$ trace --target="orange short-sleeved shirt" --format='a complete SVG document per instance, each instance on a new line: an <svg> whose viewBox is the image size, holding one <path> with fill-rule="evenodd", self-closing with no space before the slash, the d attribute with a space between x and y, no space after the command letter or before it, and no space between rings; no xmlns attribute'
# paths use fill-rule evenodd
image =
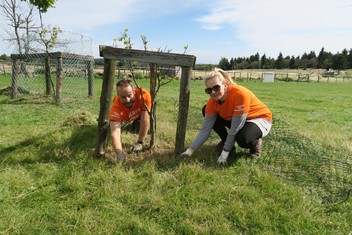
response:
<svg viewBox="0 0 352 235"><path fill-rule="evenodd" d="M248 89L242 86L235 84L229 84L228 89L226 100L221 106L218 101L210 98L207 103L205 114L210 115L218 114L219 115L226 120L231 121L233 115L241 115L248 112L247 120L255 118L263 118L269 121L272 121L272 114L268 107L262 102Z"/></svg>
<svg viewBox="0 0 352 235"><path fill-rule="evenodd" d="M145 105L144 107L143 98L145 102L149 110L151 107L151 97L149 92L142 88L142 91L143 99L142 100L141 94L139 88L135 88L135 101L132 107L128 108L121 103L119 97L115 95L113 102L110 112L110 121L122 122L122 121L126 122L130 122L135 120L136 119L140 116L143 110L144 112L146 109Z"/></svg>

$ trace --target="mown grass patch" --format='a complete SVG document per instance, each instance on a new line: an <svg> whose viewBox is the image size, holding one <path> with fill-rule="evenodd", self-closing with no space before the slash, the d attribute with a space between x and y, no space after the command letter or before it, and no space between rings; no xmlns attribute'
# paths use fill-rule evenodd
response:
<svg viewBox="0 0 352 235"><path fill-rule="evenodd" d="M89 234L237 234L347 234L351 231L352 217L352 197L345 197L351 187L351 152L350 148L352 128L347 116L351 114L348 98L352 84L268 83L240 83L249 88L270 107L274 114L274 123L272 131L264 141L262 158L256 162L245 157L247 151L239 148L227 166L217 166L214 146L218 140L214 134L190 159L181 159L173 153L176 128L179 83L175 81L162 88L159 95L158 109L157 136L155 147L138 154L130 153L127 161L121 164L114 164L111 160L114 155L108 138L107 159L97 159L93 157L98 132L95 119L98 115L101 82L98 78L95 82L95 97L85 99L64 99L59 106L37 97L20 96L17 100L10 100L8 96L0 96L0 211L0 231L5 234L34 234L43 233L68 234L72 233ZM207 98L201 81L191 82L191 97L186 140L186 145L190 144L201 125L201 110ZM123 142L126 149L136 140L135 135L125 130ZM146 88L149 82L142 79L141 84ZM0 89L4 84L0 78Z"/></svg>

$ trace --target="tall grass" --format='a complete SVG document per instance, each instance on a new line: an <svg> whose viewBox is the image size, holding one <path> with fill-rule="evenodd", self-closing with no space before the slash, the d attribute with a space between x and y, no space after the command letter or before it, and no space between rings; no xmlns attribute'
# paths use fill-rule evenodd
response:
<svg viewBox="0 0 352 235"><path fill-rule="evenodd" d="M352 127L350 119L352 110L350 102L352 83L321 84L311 83L240 83L250 89L269 106L274 115L273 131L264 141L262 160L256 161L245 158L246 151L237 147L237 155L232 157L230 164L223 167L216 164L217 157L213 149L218 140L214 134L196 154L188 159L181 159L173 154L178 108L179 81L170 83L162 88L158 96L156 146L139 154L129 153L127 161L122 164L115 164L110 160L114 157L109 138L106 159L94 159L93 152L96 144L101 80L95 79L95 97L83 99L64 99L61 105L52 104L42 97L20 96L15 100L10 100L8 96L0 95L0 231L4 234L349 234L352 230L351 197L330 202L323 197L351 187L351 139ZM208 97L204 92L204 84L200 81L191 82L191 99L186 140L188 146L201 126L201 109ZM138 137L124 129L123 134L124 149L128 148ZM0 77L0 89L10 84L9 78ZM143 80L139 83L144 87L148 87L148 81ZM326 190L330 185L339 191ZM337 175L331 179L326 174Z"/></svg>

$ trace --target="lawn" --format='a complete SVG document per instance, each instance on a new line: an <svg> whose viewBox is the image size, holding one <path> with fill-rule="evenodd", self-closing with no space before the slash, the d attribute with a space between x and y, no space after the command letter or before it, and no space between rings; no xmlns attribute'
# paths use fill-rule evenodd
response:
<svg viewBox="0 0 352 235"><path fill-rule="evenodd" d="M218 140L214 133L201 149L188 159L181 159L173 154L178 110L179 81L174 81L162 87L158 95L156 142L154 148L138 154L130 153L124 164L115 164L112 160L114 156L109 137L106 158L98 159L93 157L97 139L97 121L102 80L95 79L95 93L93 98L63 97L62 103L56 106L50 98L36 96L20 95L14 101L5 95L0 95L0 210L0 233L7 234L348 234L352 232L352 199L350 195L352 188L352 126L351 83L319 83L277 82L273 83L239 82L249 88L270 107L274 115L273 130L264 140L262 158L257 161L246 158L246 151L237 147L237 152L226 167L216 165L217 157L213 149ZM192 81L186 140L186 145L190 144L200 128L202 120L201 110L207 99L202 81ZM124 129L123 147L127 150L137 137ZM0 89L9 86L11 78L0 76ZM142 87L148 87L148 80L140 80Z"/></svg>

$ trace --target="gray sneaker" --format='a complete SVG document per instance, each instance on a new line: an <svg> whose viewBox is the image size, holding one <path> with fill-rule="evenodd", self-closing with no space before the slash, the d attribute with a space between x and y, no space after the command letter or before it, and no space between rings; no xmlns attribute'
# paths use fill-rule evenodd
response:
<svg viewBox="0 0 352 235"><path fill-rule="evenodd" d="M259 157L260 159L261 151L262 140L263 139L259 138L256 144L256 145L251 148L250 147L249 155L250 153L250 157L258 159Z"/></svg>

